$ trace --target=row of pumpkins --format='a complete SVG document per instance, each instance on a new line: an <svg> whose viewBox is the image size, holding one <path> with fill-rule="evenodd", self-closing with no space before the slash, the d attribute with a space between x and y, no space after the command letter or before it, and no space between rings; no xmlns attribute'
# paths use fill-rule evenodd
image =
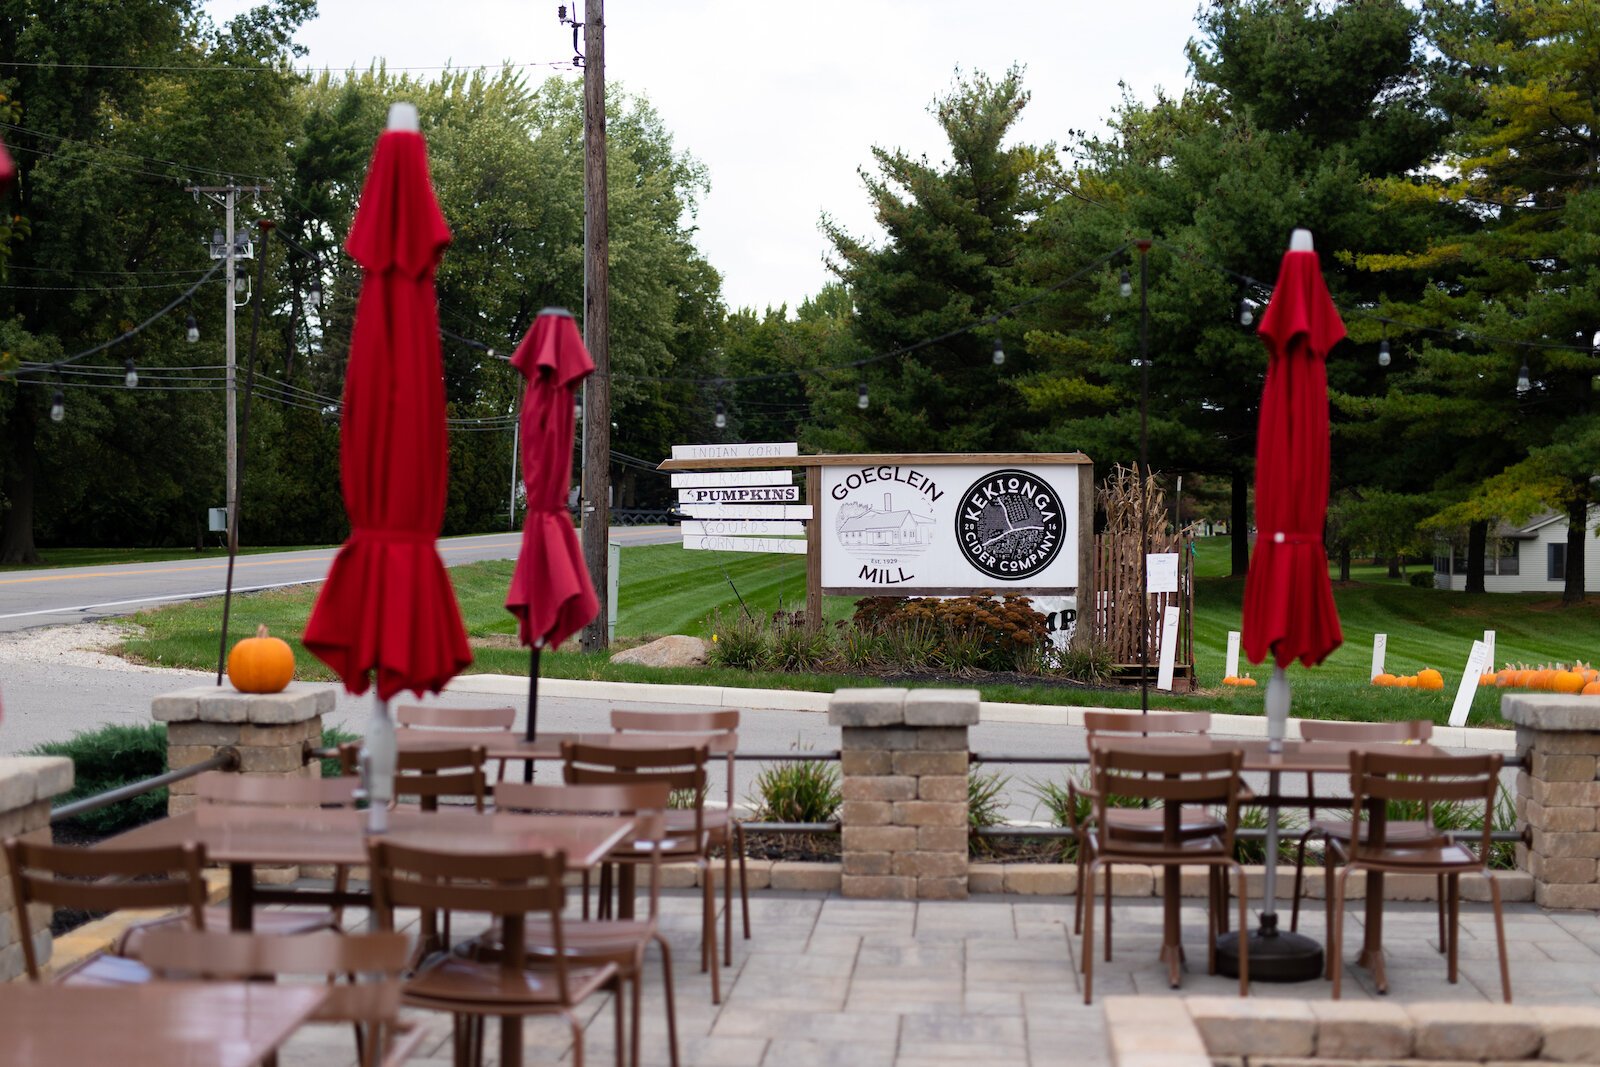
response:
<svg viewBox="0 0 1600 1067"><path fill-rule="evenodd" d="M1535 668L1508 667L1496 672L1485 672L1479 676L1479 687L1524 688L1571 694L1600 695L1600 672L1578 662L1569 667L1560 665Z"/></svg>
<svg viewBox="0 0 1600 1067"><path fill-rule="evenodd" d="M1373 677L1372 685L1383 687L1414 688L1428 690L1440 690L1444 688L1443 676L1437 669L1426 668L1413 675L1396 675L1388 673L1382 673Z"/></svg>

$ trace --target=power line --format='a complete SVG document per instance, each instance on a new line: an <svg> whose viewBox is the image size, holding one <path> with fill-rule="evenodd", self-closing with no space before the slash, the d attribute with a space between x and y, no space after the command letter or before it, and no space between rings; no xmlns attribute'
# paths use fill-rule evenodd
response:
<svg viewBox="0 0 1600 1067"><path fill-rule="evenodd" d="M51 69L136 71L168 73L227 74L300 74L308 77L314 72L351 71L361 69L355 61L343 66L327 64L302 67L247 67L228 64L208 65L193 64L182 65L103 64L53 61L0 61L0 67ZM555 61L516 61L506 60L496 63L455 65L447 64L412 66L391 66L378 60L370 60L366 69L380 69L384 71L471 71L536 68L572 69L571 60Z"/></svg>
<svg viewBox="0 0 1600 1067"><path fill-rule="evenodd" d="M228 178L253 178L262 182L271 180L263 176L206 168L174 161L145 156L93 142L71 138L0 121L0 128L66 144L80 145L129 159L175 168L193 173Z"/></svg>

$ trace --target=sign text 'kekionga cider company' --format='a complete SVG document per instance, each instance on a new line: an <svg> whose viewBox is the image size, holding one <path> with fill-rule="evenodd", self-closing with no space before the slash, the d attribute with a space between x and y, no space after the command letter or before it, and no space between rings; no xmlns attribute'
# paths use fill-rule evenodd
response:
<svg viewBox="0 0 1600 1067"><path fill-rule="evenodd" d="M824 589L897 593L989 588L1064 592L1077 588L1078 466L1074 464L1004 467L958 464L823 466L819 522L822 541L822 584Z"/></svg>

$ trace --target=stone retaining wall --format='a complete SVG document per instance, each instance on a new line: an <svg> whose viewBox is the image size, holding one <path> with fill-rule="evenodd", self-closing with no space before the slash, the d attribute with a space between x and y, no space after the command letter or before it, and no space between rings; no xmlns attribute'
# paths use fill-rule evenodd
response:
<svg viewBox="0 0 1600 1067"><path fill-rule="evenodd" d="M52 799L71 790L75 778L72 761L64 757L0 757L0 840L32 834L48 842L51 838L50 813ZM16 916L16 902L8 863L0 853L0 981L10 981L25 975L22 939ZM42 968L52 957L51 908L47 905L30 905L28 917L36 959Z"/></svg>
<svg viewBox="0 0 1600 1067"><path fill-rule="evenodd" d="M1516 750L1525 763L1516 776L1516 815L1529 831L1529 844L1517 844L1518 867L1530 871L1535 881L1535 900L1542 908L1600 910L1600 777L1600 702L1588 697L1519 694L1502 697L1502 715L1516 726Z"/></svg>
<svg viewBox="0 0 1600 1067"><path fill-rule="evenodd" d="M1439 1067L1467 1062L1501 1064L1600 1062L1600 1008L1501 1004L1422 1003L1407 1005L1354 1001L1326 1002L1268 998L1205 997L1167 999L1110 997L1103 1004L1113 1067L1379 1067L1383 1065Z"/></svg>

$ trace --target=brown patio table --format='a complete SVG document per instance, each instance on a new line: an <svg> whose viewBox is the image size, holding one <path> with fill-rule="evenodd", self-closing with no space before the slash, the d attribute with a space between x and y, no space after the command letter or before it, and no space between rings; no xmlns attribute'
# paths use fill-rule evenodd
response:
<svg viewBox="0 0 1600 1067"><path fill-rule="evenodd" d="M736 744L725 734L693 733L543 732L532 742L508 732L499 732L420 728L404 728L396 731L398 746L402 752L437 748L480 747L485 749L487 759L560 760L563 742L588 745L633 749L649 749L704 746L712 756L728 755Z"/></svg>
<svg viewBox="0 0 1600 1067"><path fill-rule="evenodd" d="M318 985L286 986L237 982L160 982L120 986L77 986L12 983L0 990L0 1034L4 1035L3 1061L10 1067L60 1067L71 1064L117 1063L123 1067L251 1067L266 1060L320 1007L329 989Z"/></svg>
<svg viewBox="0 0 1600 1067"><path fill-rule="evenodd" d="M284 890L254 885L255 864L366 864L367 856L366 812L352 809L284 809L207 806L141 826L93 847L159 847L192 842L203 844L209 860L229 864L231 927L241 932L250 930L256 904L370 905L370 892L322 890ZM568 870L581 871L593 868L632 832L633 819L617 817L398 809L391 813L391 827L384 837L413 847L482 854L564 852Z"/></svg>
<svg viewBox="0 0 1600 1067"><path fill-rule="evenodd" d="M1282 773L1349 774L1351 751L1388 752L1412 756L1448 755L1448 751L1430 743L1357 743L1285 740L1276 753L1266 739L1231 739L1207 735L1183 736L1166 735L1141 738L1109 735L1090 741L1091 746L1181 753L1241 751L1243 771L1269 774L1270 791L1256 795L1256 801L1269 808L1328 806L1327 798L1287 795L1278 791ZM1180 922L1181 896L1181 872L1173 866L1163 871L1163 945L1161 955L1174 982L1182 955ZM1381 958L1383 873L1369 870L1366 885L1366 913L1363 946L1356 963L1369 969ZM1366 809L1375 839L1381 839L1387 809L1381 801L1370 801ZM1166 833L1175 840L1179 832L1180 805L1165 805Z"/></svg>

